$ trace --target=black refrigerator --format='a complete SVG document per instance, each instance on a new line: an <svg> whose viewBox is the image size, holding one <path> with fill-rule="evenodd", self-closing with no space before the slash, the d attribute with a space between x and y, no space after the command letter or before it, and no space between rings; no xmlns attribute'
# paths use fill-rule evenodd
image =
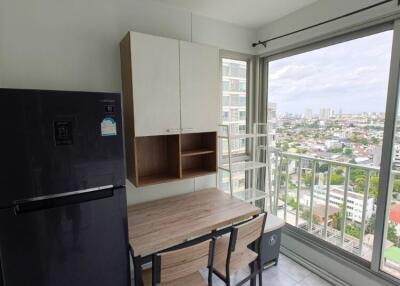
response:
<svg viewBox="0 0 400 286"><path fill-rule="evenodd" d="M82 286L94 285L99 286L130 285L129 264L123 141L120 94L110 93L0 89L0 286Z"/></svg>

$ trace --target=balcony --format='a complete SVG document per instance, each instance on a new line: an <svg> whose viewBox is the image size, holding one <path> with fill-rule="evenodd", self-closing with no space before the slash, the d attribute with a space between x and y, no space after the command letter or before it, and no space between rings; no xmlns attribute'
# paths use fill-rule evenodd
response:
<svg viewBox="0 0 400 286"><path fill-rule="evenodd" d="M369 262L372 258L376 208L377 186L379 175L379 168L374 166L352 164L298 154L283 152L274 148L270 153L271 163L270 180L274 200L272 211L285 220L289 227L304 231L344 250ZM385 242L384 256L385 260L383 267L385 271L397 276L400 275L400 264L395 253L399 253L398 243L388 236ZM393 178L400 176L400 171L392 171Z"/></svg>

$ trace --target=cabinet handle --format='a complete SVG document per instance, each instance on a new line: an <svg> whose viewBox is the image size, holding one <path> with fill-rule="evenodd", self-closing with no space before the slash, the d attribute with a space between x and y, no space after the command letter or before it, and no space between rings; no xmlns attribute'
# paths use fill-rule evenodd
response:
<svg viewBox="0 0 400 286"><path fill-rule="evenodd" d="M170 133L171 132L178 132L181 130L179 129L166 129L166 132Z"/></svg>
<svg viewBox="0 0 400 286"><path fill-rule="evenodd" d="M195 129L193 128L182 128L181 131L183 132L188 131L192 131Z"/></svg>

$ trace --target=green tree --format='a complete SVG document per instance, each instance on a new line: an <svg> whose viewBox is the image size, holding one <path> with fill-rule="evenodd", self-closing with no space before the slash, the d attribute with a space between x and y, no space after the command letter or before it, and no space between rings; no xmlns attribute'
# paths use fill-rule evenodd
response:
<svg viewBox="0 0 400 286"><path fill-rule="evenodd" d="M342 153L343 152L343 148L331 148L333 149L329 149L328 152L333 153Z"/></svg>
<svg viewBox="0 0 400 286"><path fill-rule="evenodd" d="M365 177L363 176L358 176L355 180L354 185L355 183L354 190L355 191L359 193L363 193L365 184Z"/></svg>
<svg viewBox="0 0 400 286"><path fill-rule="evenodd" d="M376 137L372 137L371 139L371 143L374 145L378 145L380 142L381 141L377 138Z"/></svg>
<svg viewBox="0 0 400 286"><path fill-rule="evenodd" d="M379 176L371 176L370 179L370 183L369 194L375 199L377 199L378 194Z"/></svg>
<svg viewBox="0 0 400 286"><path fill-rule="evenodd" d="M303 219L308 221L310 218L310 210L308 209L304 210L303 211L301 214L301 218L303 218ZM313 223L315 224L319 224L319 217L317 215L313 214Z"/></svg>
<svg viewBox="0 0 400 286"><path fill-rule="evenodd" d="M308 151L306 149L302 148L296 148L296 153L300 154L304 154Z"/></svg>
<svg viewBox="0 0 400 286"><path fill-rule="evenodd" d="M334 173L338 175L343 175L344 171L344 169L342 168L337 168Z"/></svg>
<svg viewBox="0 0 400 286"><path fill-rule="evenodd" d="M366 173L366 171L361 169L353 168L351 168L350 171L350 180L354 183L357 177L363 176L365 179Z"/></svg>
<svg viewBox="0 0 400 286"><path fill-rule="evenodd" d="M332 215L332 227L338 230L342 230L341 229L342 213L340 209L339 211Z"/></svg>
<svg viewBox="0 0 400 286"><path fill-rule="evenodd" d="M324 173L328 171L328 164L318 164L317 167L317 172L320 173Z"/></svg>
<svg viewBox="0 0 400 286"><path fill-rule="evenodd" d="M347 234L359 239L361 236L361 228L359 226L355 225L346 225L345 230L346 234Z"/></svg>
<svg viewBox="0 0 400 286"><path fill-rule="evenodd" d="M396 232L395 226L391 224L389 224L387 234L387 239L392 242L396 244L396 245L398 244Z"/></svg>
<svg viewBox="0 0 400 286"><path fill-rule="evenodd" d="M394 179L393 186L393 192L396 193L400 193L400 180L396 179L395 181Z"/></svg>
<svg viewBox="0 0 400 286"><path fill-rule="evenodd" d="M295 198L293 197L289 197L289 199L287 203L291 208L296 209L297 209L297 205L298 205Z"/></svg>
<svg viewBox="0 0 400 286"><path fill-rule="evenodd" d="M282 142L281 149L283 152L287 152L289 148L289 146L288 142L284 142L283 144Z"/></svg>
<svg viewBox="0 0 400 286"><path fill-rule="evenodd" d="M351 156L353 152L351 148L346 147L346 148L343 149L344 154L348 156Z"/></svg>
<svg viewBox="0 0 400 286"><path fill-rule="evenodd" d="M308 174L305 174L303 178L304 182L307 187L310 187L312 183L312 174L310 173L306 173Z"/></svg>
<svg viewBox="0 0 400 286"><path fill-rule="evenodd" d="M366 225L365 232L368 234L372 234L374 233L376 217L375 214L373 214L368 221Z"/></svg>
<svg viewBox="0 0 400 286"><path fill-rule="evenodd" d="M344 176L343 175L339 175L335 173L331 174L331 176L330 181L332 185L338 185L343 184L344 180Z"/></svg>

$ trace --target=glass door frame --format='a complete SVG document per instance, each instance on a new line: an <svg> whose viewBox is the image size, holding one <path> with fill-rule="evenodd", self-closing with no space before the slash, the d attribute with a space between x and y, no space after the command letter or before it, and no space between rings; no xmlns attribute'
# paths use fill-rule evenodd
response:
<svg viewBox="0 0 400 286"><path fill-rule="evenodd" d="M390 69L386 111L383 142L381 162L378 199L377 200L377 206L375 230L373 249L373 254L371 264L371 270L378 272L386 276L393 277L381 270L383 258L384 245L387 235L387 228L388 224L386 220L388 216L388 212L390 207L392 189L391 174L392 169L393 149L399 96L400 70L400 20L395 20L393 26L394 35L393 39L391 63ZM398 283L400 283L400 279L396 279Z"/></svg>
<svg viewBox="0 0 400 286"><path fill-rule="evenodd" d="M303 241L320 247L327 251L327 255L335 255L362 267L373 274L388 281L396 284L400 284L400 278L397 278L381 270L383 249L387 231L387 227L386 220L390 202L390 178L392 162L392 152L398 101L400 89L400 19L397 19L365 27L361 26L358 30L353 28L349 31L321 40L290 47L286 50L281 48L277 53L272 53L265 55L261 58L261 82L262 89L259 94L263 97L264 102L268 103L268 66L269 62L313 50L363 37L388 30L393 30L393 39L388 91L386 102L385 120L381 163L380 170L376 216L374 239L372 259L370 262L349 252L312 235L291 225L286 224L288 232L298 237Z"/></svg>
<svg viewBox="0 0 400 286"><path fill-rule="evenodd" d="M219 98L219 107L220 117L219 122L222 123L223 119L222 111L223 109L223 104L222 100L223 96L223 86L222 82L223 74L223 60L226 59L241 61L246 62L246 129L246 133L250 132L254 121L255 105L255 76L256 57L253 55L242 53L225 50L220 50L219 56L220 64L220 78L221 82ZM245 153L237 155L233 157L233 162L238 161L242 161L251 158L251 148L246 139L246 148ZM222 143L219 139L218 146L219 154L217 159L218 161L218 165L220 165L222 158ZM221 178L220 172L218 172L217 181L217 186L220 186L222 176ZM245 185L247 188L249 180L247 172L245 172ZM218 132L222 132L219 129Z"/></svg>

